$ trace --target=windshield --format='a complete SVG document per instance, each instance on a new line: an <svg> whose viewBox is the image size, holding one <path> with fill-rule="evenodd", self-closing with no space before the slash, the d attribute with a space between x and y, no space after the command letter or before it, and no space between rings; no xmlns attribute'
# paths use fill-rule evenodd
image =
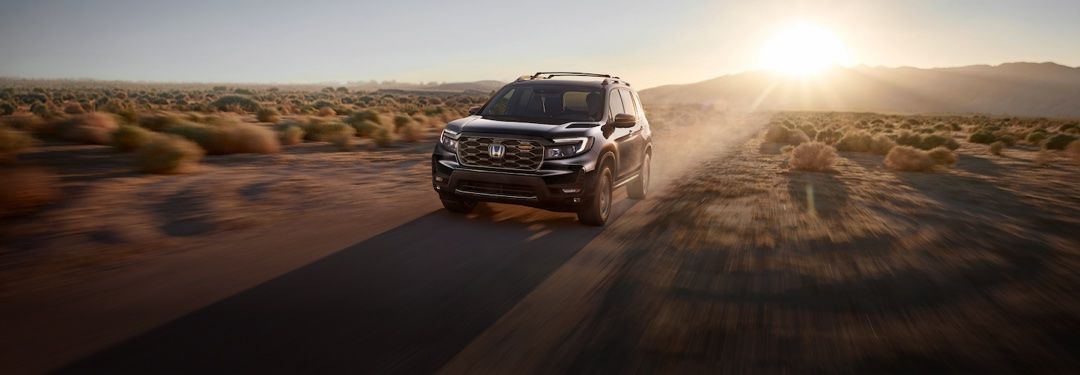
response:
<svg viewBox="0 0 1080 375"><path fill-rule="evenodd" d="M586 122L600 121L603 116L603 96L601 90L587 87L576 87L525 85L505 87L497 93L480 114L484 117L508 120L541 122L545 123Z"/></svg>

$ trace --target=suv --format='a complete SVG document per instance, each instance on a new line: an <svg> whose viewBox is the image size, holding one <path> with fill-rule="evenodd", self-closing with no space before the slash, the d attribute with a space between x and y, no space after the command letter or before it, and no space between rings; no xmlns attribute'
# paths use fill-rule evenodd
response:
<svg viewBox="0 0 1080 375"><path fill-rule="evenodd" d="M652 148L650 128L637 93L619 77L603 74L564 72L540 72L530 76L524 76L500 89L483 106L470 108L469 117L448 122L432 155L432 183L445 208L452 212L468 213L481 201L516 204L563 212L576 212L582 224L604 226L610 214L613 190L626 185L629 198L642 199L647 195ZM574 77L580 79L556 79L556 77Z"/></svg>

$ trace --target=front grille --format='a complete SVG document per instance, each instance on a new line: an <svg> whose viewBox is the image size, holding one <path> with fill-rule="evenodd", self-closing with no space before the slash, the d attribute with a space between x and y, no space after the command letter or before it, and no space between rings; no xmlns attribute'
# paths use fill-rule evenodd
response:
<svg viewBox="0 0 1080 375"><path fill-rule="evenodd" d="M530 186L518 184L508 184L466 180L458 183L457 190L469 193L478 193L488 195L494 195L523 198L535 198L536 194Z"/></svg>
<svg viewBox="0 0 1080 375"><path fill-rule="evenodd" d="M458 153L460 162L465 165L472 166L519 170L538 170L543 160L543 146L538 142L527 140L497 138L491 137L461 136L458 141ZM501 158L492 157L489 153L489 146L493 143L499 143L506 147L504 154Z"/></svg>

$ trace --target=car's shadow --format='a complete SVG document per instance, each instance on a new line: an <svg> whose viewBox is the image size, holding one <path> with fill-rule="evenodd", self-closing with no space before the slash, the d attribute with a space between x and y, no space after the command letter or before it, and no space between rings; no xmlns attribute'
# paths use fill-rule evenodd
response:
<svg viewBox="0 0 1080 375"><path fill-rule="evenodd" d="M524 208L482 205L476 213L464 217L439 210L338 252L65 367L63 373L427 373L434 372L600 233L602 228L581 226L571 214L556 214ZM625 198L613 206L613 221L637 202Z"/></svg>

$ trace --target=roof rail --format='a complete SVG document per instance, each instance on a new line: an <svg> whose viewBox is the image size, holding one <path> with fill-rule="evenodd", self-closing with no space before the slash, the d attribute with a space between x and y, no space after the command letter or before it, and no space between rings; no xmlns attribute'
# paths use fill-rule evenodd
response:
<svg viewBox="0 0 1080 375"><path fill-rule="evenodd" d="M532 75L532 79L536 79L541 78L546 79L550 79L554 77L585 77L608 78L612 78L619 79L619 77L608 75L600 75L600 73L575 71L537 71L536 75Z"/></svg>
<svg viewBox="0 0 1080 375"><path fill-rule="evenodd" d="M550 79L554 77L564 76L571 77L588 77L605 78L602 83L603 85L620 83L629 86L630 84L619 77L606 74L579 72L538 72L531 76L525 75L518 78L517 81L521 81L543 79Z"/></svg>

